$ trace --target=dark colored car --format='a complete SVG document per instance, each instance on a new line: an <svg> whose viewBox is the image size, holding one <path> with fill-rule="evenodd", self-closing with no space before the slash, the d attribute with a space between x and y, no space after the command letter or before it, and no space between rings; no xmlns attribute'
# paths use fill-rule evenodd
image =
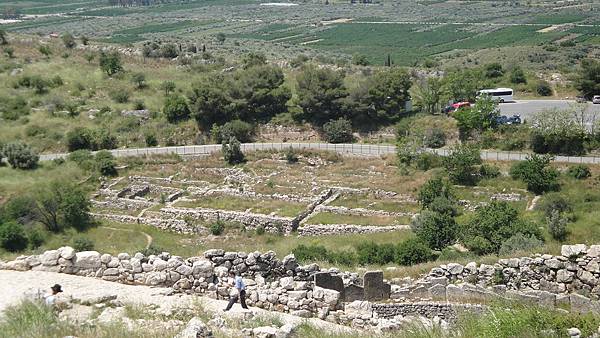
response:
<svg viewBox="0 0 600 338"><path fill-rule="evenodd" d="M499 125L505 125L520 124L523 122L522 121L519 115L515 115L508 117L504 115L503 115L496 118L496 123Z"/></svg>

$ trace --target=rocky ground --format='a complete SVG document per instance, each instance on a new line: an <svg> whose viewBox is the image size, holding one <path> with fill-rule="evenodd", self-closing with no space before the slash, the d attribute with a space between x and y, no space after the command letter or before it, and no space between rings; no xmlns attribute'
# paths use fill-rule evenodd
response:
<svg viewBox="0 0 600 338"><path fill-rule="evenodd" d="M227 313L222 312L228 302L200 296L180 294L170 295L171 288L127 285L97 279L65 274L39 271L30 271L22 272L1 270L0 275L0 313L8 306L16 304L23 299L30 299L39 293L46 293L52 285L59 283L65 291L61 298L68 300L70 309L64 310L62 316L77 321L86 321L93 317L95 312L98 321L111 322L121 320L124 315L123 305L138 305L149 310L153 313L168 317L177 312L195 310L203 313L193 313L194 317L210 318L208 322L211 329L217 328L228 332L232 336L272 336L268 334L260 335L260 331L278 332L280 336L300 325L306 323L324 332L337 333L347 333L355 331L348 327L328 322L315 318L303 318L284 313L272 312L253 307L248 310L243 310L238 303ZM279 323L279 327L244 329L242 325L236 328L224 328L226 322L242 323L250 318L268 318ZM186 323L176 320L171 320L159 324L169 328L186 328ZM129 325L152 325L149 321L144 322L140 319L133 321L127 319L123 322ZM200 320L195 318L187 326L188 329Z"/></svg>

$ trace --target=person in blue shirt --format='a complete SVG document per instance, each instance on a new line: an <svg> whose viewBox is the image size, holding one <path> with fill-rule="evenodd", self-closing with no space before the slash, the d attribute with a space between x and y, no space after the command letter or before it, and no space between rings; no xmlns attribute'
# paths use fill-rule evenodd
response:
<svg viewBox="0 0 600 338"><path fill-rule="evenodd" d="M239 298L241 305L243 309L248 309L248 308L245 302L246 293L245 288L246 287L240 274L239 273L235 274L231 271L229 273L230 277L234 280L233 287L234 285L233 294L229 296L231 297L227 306L223 311L229 311Z"/></svg>

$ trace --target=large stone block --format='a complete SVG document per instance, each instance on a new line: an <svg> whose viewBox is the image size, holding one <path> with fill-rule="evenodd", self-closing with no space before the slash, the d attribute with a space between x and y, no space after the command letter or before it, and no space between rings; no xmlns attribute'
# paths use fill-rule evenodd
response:
<svg viewBox="0 0 600 338"><path fill-rule="evenodd" d="M345 299L345 290L342 278L338 276L334 276L327 272L323 272L314 274L314 282L316 286L327 289L335 290L340 293L340 298L343 302Z"/></svg>
<svg viewBox="0 0 600 338"><path fill-rule="evenodd" d="M371 301L376 300L380 300L389 299L390 291L390 286L383 282L383 271L369 271L364 274L363 280L365 299Z"/></svg>
<svg viewBox="0 0 600 338"><path fill-rule="evenodd" d="M344 288L345 296L345 302L363 301L364 299L364 288L360 286L354 284L350 284Z"/></svg>

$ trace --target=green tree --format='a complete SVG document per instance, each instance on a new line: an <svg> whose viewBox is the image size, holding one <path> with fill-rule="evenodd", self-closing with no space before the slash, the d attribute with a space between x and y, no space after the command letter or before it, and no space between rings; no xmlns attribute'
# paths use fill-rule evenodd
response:
<svg viewBox="0 0 600 338"><path fill-rule="evenodd" d="M409 91L412 85L410 74L403 68L397 67L393 67L375 74L368 92L369 96L369 102L374 108L376 118L383 121L395 119L406 113L406 102L411 99Z"/></svg>
<svg viewBox="0 0 600 338"><path fill-rule="evenodd" d="M547 224L548 230L553 239L561 242L565 240L568 234L567 227L567 218L561 214L559 210L552 210L551 215L547 219Z"/></svg>
<svg viewBox="0 0 600 338"><path fill-rule="evenodd" d="M419 191L418 200L421 204L423 209L427 209L432 202L439 197L443 197L449 200L454 200L455 196L451 185L448 181L444 180L440 177L436 177L428 180L420 187Z"/></svg>
<svg viewBox="0 0 600 338"><path fill-rule="evenodd" d="M536 224L525 221L520 218L517 210L504 201L492 201L491 203L478 209L474 217L464 225L464 229L461 232L463 243L476 254L483 254L498 253L503 242L515 235L519 233L526 236L534 236L543 241L539 228Z"/></svg>
<svg viewBox="0 0 600 338"><path fill-rule="evenodd" d="M418 81L416 87L416 95L415 93L416 104L421 107L421 110L429 114L439 113L441 109L441 103L443 100L444 95L443 80L437 77L429 77L429 78Z"/></svg>
<svg viewBox="0 0 600 338"><path fill-rule="evenodd" d="M585 59L581 61L577 79L575 81L575 86L581 93L584 96L588 99L590 99L595 95L600 95L600 61L593 59Z"/></svg>
<svg viewBox="0 0 600 338"><path fill-rule="evenodd" d="M215 125L211 130L214 139L217 143L221 143L224 141L230 140L232 137L243 143L251 142L254 132L254 126L249 123L237 119L226 123L220 127Z"/></svg>
<svg viewBox="0 0 600 338"><path fill-rule="evenodd" d="M527 190L539 195L545 192L559 190L560 186L558 179L559 174L557 170L549 166L552 157L548 155L542 155L532 154L523 162L519 165L518 170L511 170L511 177L523 180L527 185Z"/></svg>
<svg viewBox="0 0 600 338"><path fill-rule="evenodd" d="M485 76L488 78L498 78L503 76L504 75L504 71L502 65L498 63L492 63L485 65Z"/></svg>
<svg viewBox="0 0 600 338"><path fill-rule="evenodd" d="M161 83L161 89L165 91L165 96L167 96L176 89L176 85L175 82L171 81L165 81Z"/></svg>
<svg viewBox="0 0 600 338"><path fill-rule="evenodd" d="M447 172L451 182L456 184L475 185L479 179L479 171L477 165L481 164L480 150L475 146L467 144L461 144L454 147L449 154L444 160L444 166Z"/></svg>
<svg viewBox="0 0 600 338"><path fill-rule="evenodd" d="M244 69L247 69L256 66L263 66L267 64L267 60L265 55L263 53L251 52L249 53L244 55L242 59L242 64Z"/></svg>
<svg viewBox="0 0 600 338"><path fill-rule="evenodd" d="M241 149L241 145L239 141L234 137L230 138L228 143L223 142L222 147L222 152L224 159L228 164L233 165L245 162L245 157Z"/></svg>
<svg viewBox="0 0 600 338"><path fill-rule="evenodd" d="M38 215L38 219L50 232L57 232L65 228L74 228L78 230L82 230L88 227L92 222L89 214L90 210L90 203L88 197L81 187L70 181L52 181L39 187L35 195L36 205L36 210Z"/></svg>
<svg viewBox="0 0 600 338"><path fill-rule="evenodd" d="M96 55L96 54L89 52L90 53L86 53L84 54L84 58L88 63L88 64L92 62L95 59Z"/></svg>
<svg viewBox="0 0 600 338"><path fill-rule="evenodd" d="M226 81L226 94L232 102L230 109L235 112L235 117L248 122L267 122L273 117L278 114L287 112L287 103L291 96L291 92L284 84L285 78L283 72L280 67L265 65L256 65L247 69L236 72Z"/></svg>
<svg viewBox="0 0 600 338"><path fill-rule="evenodd" d="M536 85L536 93L540 96L551 96L553 95L553 91L551 86L549 82L542 80L540 80Z"/></svg>
<svg viewBox="0 0 600 338"><path fill-rule="evenodd" d="M455 101L475 101L477 91L488 86L483 73L480 69L456 69L448 72L444 79L446 91L449 93L451 99Z"/></svg>
<svg viewBox="0 0 600 338"><path fill-rule="evenodd" d="M138 72L131 75L131 82L135 85L137 89L142 89L146 87L146 77L144 73Z"/></svg>
<svg viewBox="0 0 600 338"><path fill-rule="evenodd" d="M349 95L344 85L344 77L342 73L325 68L318 68L313 65L305 65L297 76L297 85L298 105L302 108L304 116L306 119L318 124L322 124L330 120L342 117L342 100Z"/></svg>
<svg viewBox="0 0 600 338"><path fill-rule="evenodd" d="M208 79L204 81L193 84L191 92L188 97L189 101L189 106L192 114L201 129L209 131L213 124L223 124L233 119L233 115L230 98L227 95L221 77L217 76Z"/></svg>
<svg viewBox="0 0 600 338"><path fill-rule="evenodd" d="M183 96L177 95L170 95L165 101L163 109L163 113L166 117L169 122L174 123L188 119L190 115L190 111L186 100Z"/></svg>
<svg viewBox="0 0 600 338"><path fill-rule="evenodd" d="M527 83L527 79L525 74L521 67L517 66L511 70L510 75L510 82L514 84L525 84Z"/></svg>
<svg viewBox="0 0 600 338"><path fill-rule="evenodd" d="M405 266L410 266L421 263L426 262L430 260L434 257L431 251L427 245L420 240L416 238L412 238L399 243L396 249L394 260L397 264Z"/></svg>
<svg viewBox="0 0 600 338"><path fill-rule="evenodd" d="M464 107L455 112L452 116L456 119L461 139L466 139L471 135L473 131L477 131L481 132L493 128L497 125L497 119L500 115L500 113L497 102L490 97L486 96L482 96L477 99L473 107Z"/></svg>
<svg viewBox="0 0 600 338"><path fill-rule="evenodd" d="M323 125L323 130L326 141L330 143L349 143L353 141L352 126L351 122L349 120L342 118L336 120L332 120L328 122Z"/></svg>
<svg viewBox="0 0 600 338"><path fill-rule="evenodd" d="M75 47L76 45L76 43L75 39L72 34L68 33L65 33L61 35L61 39L65 47L71 49Z"/></svg>
<svg viewBox="0 0 600 338"><path fill-rule="evenodd" d="M364 66L368 66L370 63L365 55L354 53L352 56L352 64L357 65Z"/></svg>
<svg viewBox="0 0 600 338"><path fill-rule="evenodd" d="M120 54L116 51L106 53L108 52L101 51L99 59L99 65L102 71L106 73L108 76L112 76L119 72L123 71L123 69Z"/></svg>
<svg viewBox="0 0 600 338"><path fill-rule="evenodd" d="M440 250L449 245L453 245L457 237L457 226L453 217L447 213L441 213L428 210L424 210L411 221L411 230L415 233L416 237L428 245L431 249Z"/></svg>
<svg viewBox="0 0 600 338"><path fill-rule="evenodd" d="M11 252L15 252L20 251L26 248L28 244L28 239L25 233L24 229L22 225L15 222L8 222L0 225L0 247L6 250Z"/></svg>
<svg viewBox="0 0 600 338"><path fill-rule="evenodd" d="M13 168L18 169L32 169L36 168L39 160L39 155L34 151L30 147L24 143L20 142L7 143L2 149L2 153L6 156L8 162Z"/></svg>

